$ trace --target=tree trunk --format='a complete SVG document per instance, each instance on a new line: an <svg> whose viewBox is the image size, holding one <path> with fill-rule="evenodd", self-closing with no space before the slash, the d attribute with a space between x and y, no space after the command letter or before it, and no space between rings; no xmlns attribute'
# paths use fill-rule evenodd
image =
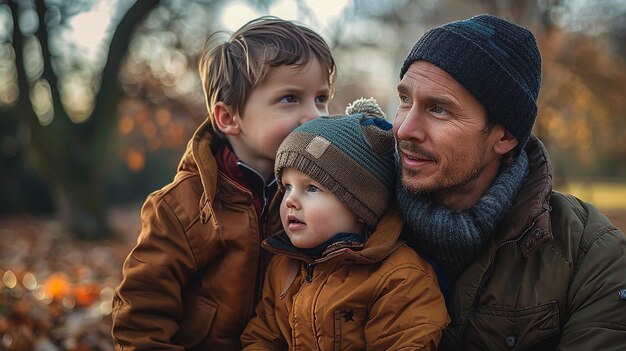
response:
<svg viewBox="0 0 626 351"><path fill-rule="evenodd" d="M71 122L61 100L58 75L67 72L55 72L48 38L51 31L46 20L49 10L45 1L35 0L35 8L39 21L39 26L34 36L40 43L43 66L42 73L38 80L46 81L50 87L54 117L50 125L42 126L29 97L33 83L26 74L24 46L25 37L18 26L21 8L17 1L7 0L13 21L12 43L15 54L15 63L19 93L18 103L13 107L15 117L30 128L32 137L28 150L41 176L50 186L61 222L66 229L80 238L92 240L105 237L112 234L106 215L107 206L104 185L110 159L112 138L117 120L117 106L123 94L120 88L119 74L133 35L139 25L158 4L159 0L138 0L128 10L117 26L110 45L106 63L100 77L100 85L92 114L84 123L78 124Z"/></svg>

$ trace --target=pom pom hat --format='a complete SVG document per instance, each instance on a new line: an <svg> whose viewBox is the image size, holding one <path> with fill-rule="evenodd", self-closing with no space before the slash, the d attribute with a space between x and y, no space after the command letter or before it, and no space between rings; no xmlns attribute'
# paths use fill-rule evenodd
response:
<svg viewBox="0 0 626 351"><path fill-rule="evenodd" d="M385 120L381 109L373 99L361 99L349 106L344 115L318 117L298 127L286 138L278 149L275 165L275 171L279 186L282 188L281 176L284 168L293 168L307 175L331 192L351 210L360 220L371 228L375 227L387 208L395 187L394 154L394 142L391 123Z"/></svg>

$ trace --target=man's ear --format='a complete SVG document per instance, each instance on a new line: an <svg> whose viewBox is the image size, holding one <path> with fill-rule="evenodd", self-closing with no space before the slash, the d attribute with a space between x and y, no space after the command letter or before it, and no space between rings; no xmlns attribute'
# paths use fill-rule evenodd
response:
<svg viewBox="0 0 626 351"><path fill-rule="evenodd" d="M506 154L517 146L519 142L516 137L505 128L501 125L497 125L493 128L498 128L498 138L494 144L494 150L497 154L502 155Z"/></svg>
<svg viewBox="0 0 626 351"><path fill-rule="evenodd" d="M221 101L220 101L215 104L214 108L214 112L215 122L217 127L219 131L226 135L236 135L240 133L240 128L238 120L237 115L232 107L228 105Z"/></svg>

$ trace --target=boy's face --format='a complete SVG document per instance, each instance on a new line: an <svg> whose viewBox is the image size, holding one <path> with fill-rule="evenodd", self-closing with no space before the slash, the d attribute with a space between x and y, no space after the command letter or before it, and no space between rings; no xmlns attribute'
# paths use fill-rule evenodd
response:
<svg viewBox="0 0 626 351"><path fill-rule="evenodd" d="M303 123L322 115L328 115L328 102L330 91L327 72L323 71L317 59L313 59L308 63L301 67L284 65L273 68L269 71L264 83L253 90L243 110L243 115L236 114L235 118L239 118L239 124L240 132L235 151L238 157L253 168L265 175L272 174L276 152L281 143L291 131Z"/></svg>
<svg viewBox="0 0 626 351"><path fill-rule="evenodd" d="M282 183L286 190L280 208L281 221L286 233L294 246L307 249L316 247L339 233L362 233L365 224L359 222L355 214L334 195L304 173L292 168L284 168L282 175Z"/></svg>

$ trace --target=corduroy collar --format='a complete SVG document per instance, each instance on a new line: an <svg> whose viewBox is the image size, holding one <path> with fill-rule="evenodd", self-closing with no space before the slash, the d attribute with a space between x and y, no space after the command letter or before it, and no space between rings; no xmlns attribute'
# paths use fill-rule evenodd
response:
<svg viewBox="0 0 626 351"><path fill-rule="evenodd" d="M529 162L529 173L526 181L520 190L509 212L495 230L499 235L493 239L497 245L509 241L518 241L524 256L528 257L534 252L545 242L554 238L551 229L550 211L551 207L549 203L552 190L552 172L547 150L542 142L535 136L531 134L525 149Z"/></svg>

